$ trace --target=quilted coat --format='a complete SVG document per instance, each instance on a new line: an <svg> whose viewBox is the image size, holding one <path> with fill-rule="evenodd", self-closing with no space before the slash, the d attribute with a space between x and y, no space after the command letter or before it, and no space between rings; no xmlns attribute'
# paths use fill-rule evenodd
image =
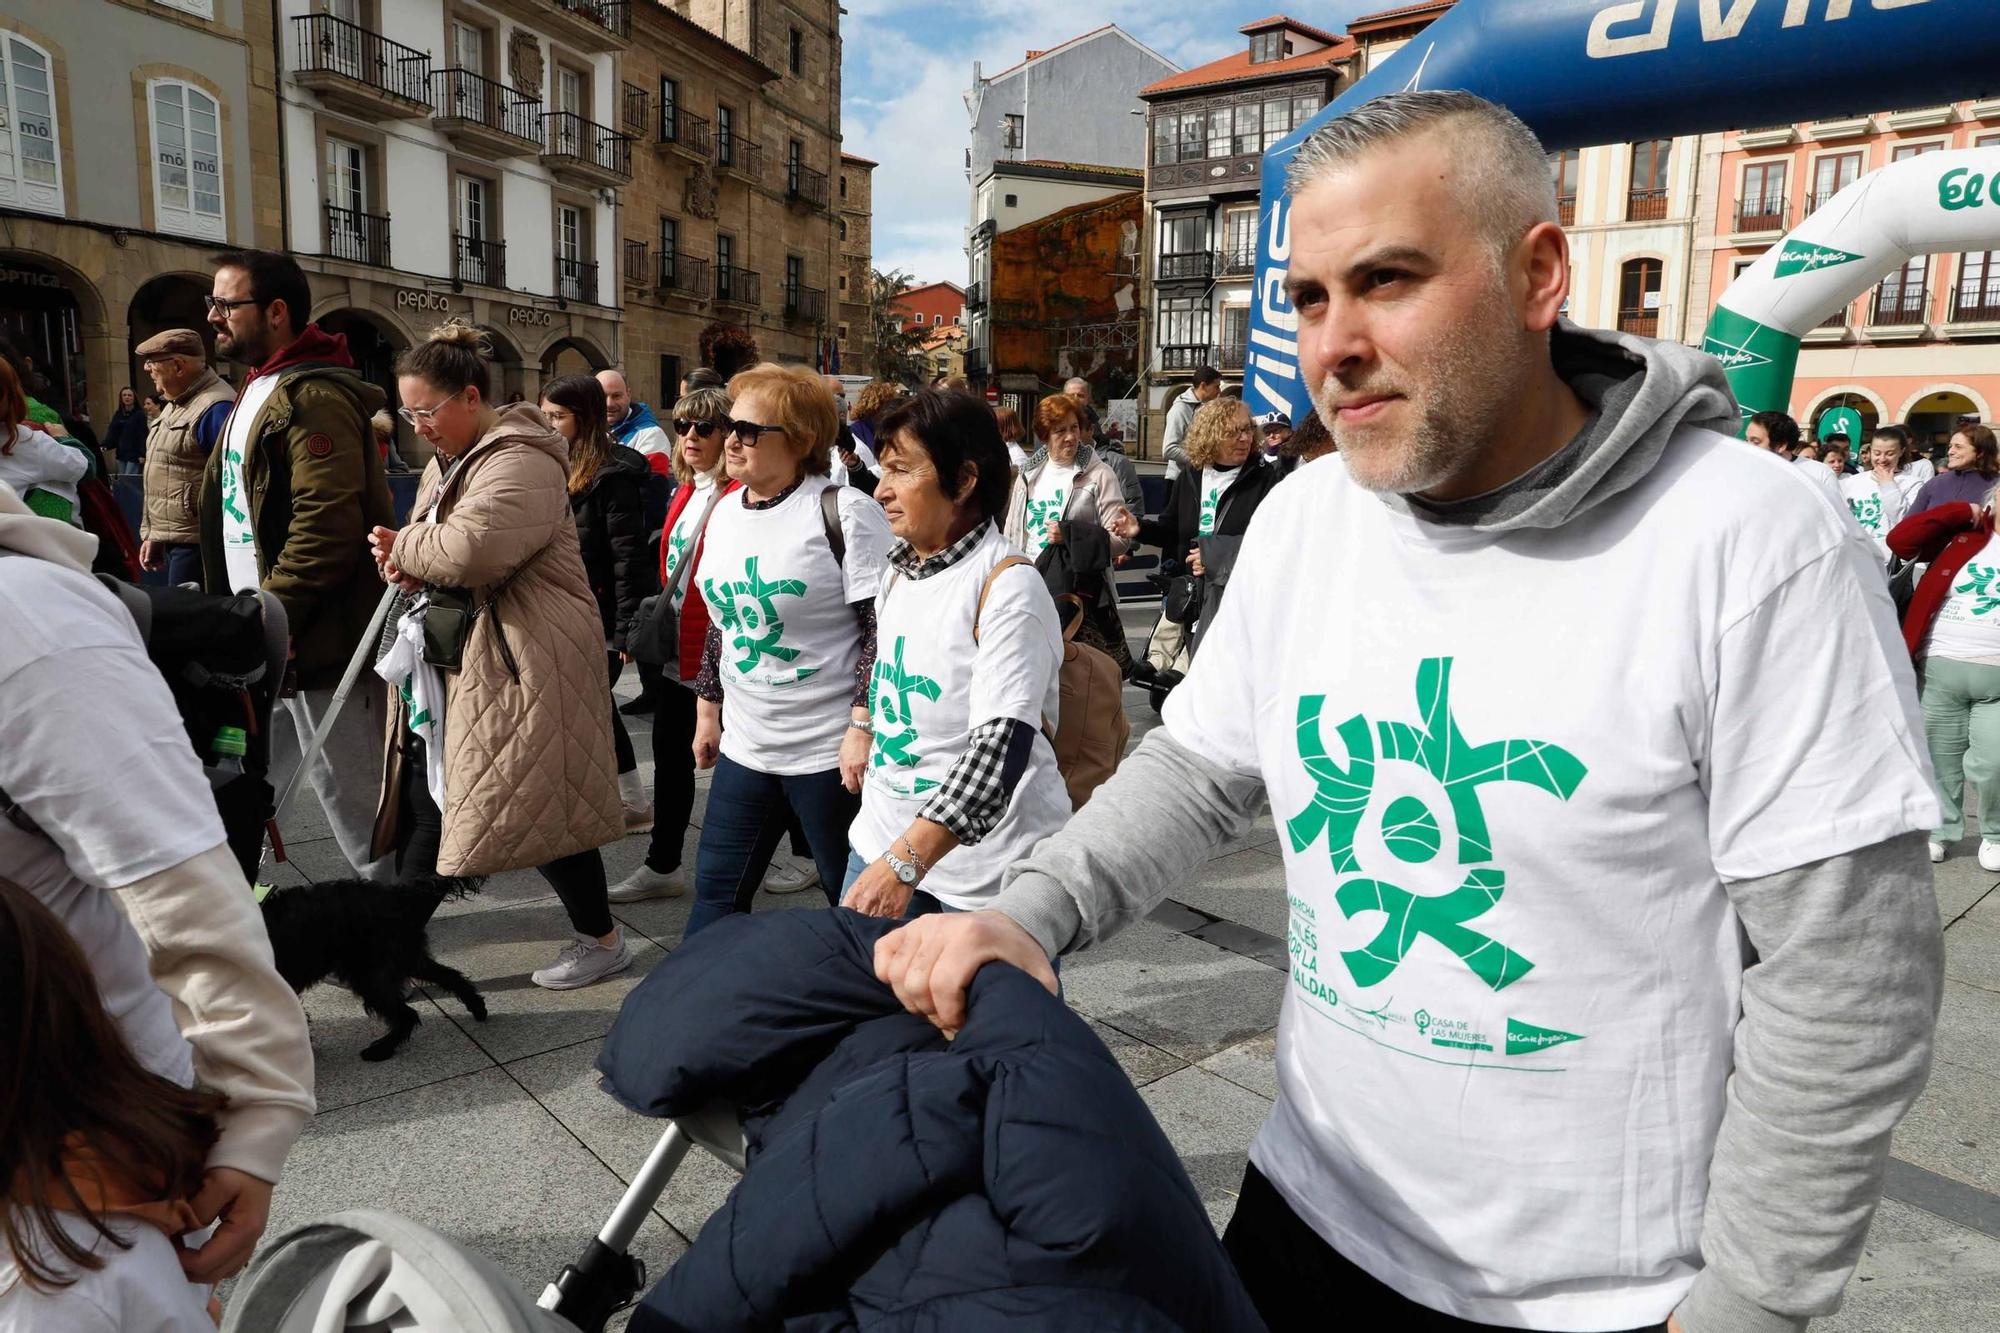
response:
<svg viewBox="0 0 2000 1333"><path fill-rule="evenodd" d="M437 870L444 875L481 875L534 866L614 841L623 835L599 609L584 570L566 488L567 445L535 408L518 403L499 409L493 427L467 450L449 480L433 521L412 521L399 532L391 557L402 570L430 584L473 589L478 608L460 670L447 674L444 739L446 790ZM412 515L428 514L443 477L435 457L424 474ZM383 805L393 809L397 775L392 767Z"/></svg>
<svg viewBox="0 0 2000 1333"><path fill-rule="evenodd" d="M1259 1333L1263 1328L1175 1153L1118 1064L1081 1018L1016 967L988 965L970 986L968 1022L949 1044L925 1020L907 1013L872 973L874 942L900 924L840 909L735 915L686 940L630 994L598 1057L607 1089L632 1109L650 1116L684 1115L718 1100L751 1109L747 1174L632 1316L630 1333L832 1333L836 1330L1037 1333Z"/></svg>

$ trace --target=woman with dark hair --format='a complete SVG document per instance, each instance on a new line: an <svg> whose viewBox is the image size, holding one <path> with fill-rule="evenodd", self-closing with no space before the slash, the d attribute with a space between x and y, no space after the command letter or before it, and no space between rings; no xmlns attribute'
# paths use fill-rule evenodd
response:
<svg viewBox="0 0 2000 1333"><path fill-rule="evenodd" d="M894 538L888 579L877 601L878 654L869 691L872 743L860 811L851 828L844 904L870 916L899 916L977 908L999 891L1002 872L1069 819L1071 803L1043 724L1058 715L1063 643L1055 608L1035 570L1001 534L1012 470L991 409L965 393L930 389L906 399L882 418L878 435L882 472L878 493Z"/></svg>
<svg viewBox="0 0 2000 1333"><path fill-rule="evenodd" d="M1920 489L1910 507L1912 514L1920 515L1927 510L1949 503L1984 504L2000 474L2000 444L1991 428L1976 424L1959 427L1951 436L1945 462L1947 468Z"/></svg>
<svg viewBox="0 0 2000 1333"><path fill-rule="evenodd" d="M401 875L479 876L533 866L559 896L576 936L551 965L532 973L534 983L553 990L581 987L630 967L630 954L609 911L601 846L622 837L623 825L613 772L609 692L603 688L602 620L585 571L568 496L569 447L534 407L492 404L483 335L472 326L449 320L397 360L398 389L404 418L435 448L406 527L373 529L369 541L383 578L440 605L470 599L459 665L444 669L442 722L396 697L394 732L374 855L397 851Z"/></svg>
<svg viewBox="0 0 2000 1333"><path fill-rule="evenodd" d="M126 385L119 390L117 406L102 435L104 447L112 450L117 461L118 472L123 475L139 475L142 471L146 440L150 419L140 404L133 388Z"/></svg>
<svg viewBox="0 0 2000 1333"><path fill-rule="evenodd" d="M611 439L607 424L608 409L602 386L593 375L571 374L553 380L543 389L541 411L571 448L567 484L584 566L602 620L610 682L615 685L626 661L625 640L641 601L654 590L647 548L643 490L651 469L644 455ZM648 832L654 821L628 732L614 707L611 718L622 810L627 834Z"/></svg>

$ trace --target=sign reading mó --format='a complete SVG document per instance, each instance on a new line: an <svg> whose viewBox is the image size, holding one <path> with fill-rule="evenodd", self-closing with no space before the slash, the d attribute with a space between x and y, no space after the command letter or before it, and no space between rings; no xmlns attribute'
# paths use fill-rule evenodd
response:
<svg viewBox="0 0 2000 1333"><path fill-rule="evenodd" d="M508 324L519 326L552 327L553 318L550 312L527 307L509 306L507 314Z"/></svg>
<svg viewBox="0 0 2000 1333"><path fill-rule="evenodd" d="M449 297L445 294L418 289L400 288L395 290L395 304L399 310L433 311L447 314L451 309Z"/></svg>

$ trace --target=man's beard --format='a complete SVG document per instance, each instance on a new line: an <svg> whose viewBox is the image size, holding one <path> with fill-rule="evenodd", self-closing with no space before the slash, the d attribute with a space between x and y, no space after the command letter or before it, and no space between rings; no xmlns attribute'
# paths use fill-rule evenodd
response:
<svg viewBox="0 0 2000 1333"><path fill-rule="evenodd" d="M1434 491L1471 468L1498 433L1520 365L1511 354L1518 326L1504 289L1494 286L1470 318L1435 338L1422 357L1396 380L1383 376L1348 384L1328 375L1313 400L1356 484L1381 493L1420 494ZM1385 427L1358 426L1343 429L1335 406L1339 400L1381 393L1402 394L1405 410L1417 418L1408 431L1385 435Z"/></svg>
<svg viewBox="0 0 2000 1333"><path fill-rule="evenodd" d="M270 353L268 325L237 335L225 332L217 334L216 349L219 356L254 366L268 359Z"/></svg>

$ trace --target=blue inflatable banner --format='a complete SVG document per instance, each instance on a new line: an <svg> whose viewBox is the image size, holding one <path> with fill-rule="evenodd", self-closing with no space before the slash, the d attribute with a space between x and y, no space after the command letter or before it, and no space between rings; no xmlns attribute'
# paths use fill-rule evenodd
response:
<svg viewBox="0 0 2000 1333"><path fill-rule="evenodd" d="M1454 8L1263 156L1259 248L1243 394L1255 412L1285 411L1296 420L1312 406L1297 367L1297 320L1283 290L1290 249L1285 171L1301 142L1327 120L1387 92L1415 89L1465 89L1510 107L1554 150L1947 103L2000 93L2000 0L1461 0Z"/></svg>

